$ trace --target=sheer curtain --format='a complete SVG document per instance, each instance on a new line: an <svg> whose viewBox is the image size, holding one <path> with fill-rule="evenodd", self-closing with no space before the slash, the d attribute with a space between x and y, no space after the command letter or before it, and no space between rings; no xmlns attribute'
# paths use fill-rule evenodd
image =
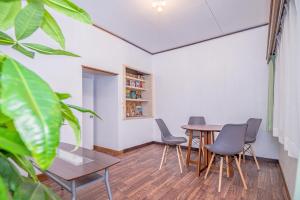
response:
<svg viewBox="0 0 300 200"><path fill-rule="evenodd" d="M299 15L300 17L299 6L299 0L290 0L288 3L288 7L286 15L284 18L284 24L278 48L277 48L275 64L275 74L274 97L274 112L273 131L273 135L279 138L279 142L283 144L285 150L287 150L289 156L296 158L300 157L300 55L299 46L300 28L299 24L300 22Z"/></svg>

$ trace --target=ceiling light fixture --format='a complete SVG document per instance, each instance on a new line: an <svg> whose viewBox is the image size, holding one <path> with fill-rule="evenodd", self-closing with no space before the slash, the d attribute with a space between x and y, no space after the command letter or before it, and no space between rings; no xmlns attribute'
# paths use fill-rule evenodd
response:
<svg viewBox="0 0 300 200"><path fill-rule="evenodd" d="M158 12L162 12L164 7L166 6L166 1L164 0L153 0L152 3L152 7L156 9Z"/></svg>

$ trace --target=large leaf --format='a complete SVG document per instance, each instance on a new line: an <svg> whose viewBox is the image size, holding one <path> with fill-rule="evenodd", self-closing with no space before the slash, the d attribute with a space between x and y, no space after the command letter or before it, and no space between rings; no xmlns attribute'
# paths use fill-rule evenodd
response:
<svg viewBox="0 0 300 200"><path fill-rule="evenodd" d="M29 58L34 58L35 53L31 51L28 50L19 44L17 42L16 44L11 47L16 50L26 56L31 57Z"/></svg>
<svg viewBox="0 0 300 200"><path fill-rule="evenodd" d="M51 89L48 84L37 75L16 61L10 58L7 58L2 65L2 72L1 83L2 87L1 96L2 101L1 104L1 108L3 113L14 120L15 126L20 136L27 147L31 152L37 163L43 170L50 166L56 154L56 149L59 144L59 131L62 121L60 102L56 95Z"/></svg>
<svg viewBox="0 0 300 200"><path fill-rule="evenodd" d="M20 10L21 8L21 0L13 0L15 1L9 0L0 0L0 29L2 30L6 30L12 26L13 26L14 21L16 16Z"/></svg>
<svg viewBox="0 0 300 200"><path fill-rule="evenodd" d="M68 0L44 0L45 4L54 9L66 15L82 22L90 24L92 23L91 20L90 16L82 9L70 1Z"/></svg>
<svg viewBox="0 0 300 200"><path fill-rule="evenodd" d="M19 135L18 132L6 129L7 128L0 128L0 148L15 154L26 155L31 155L30 151L27 148L24 144Z"/></svg>
<svg viewBox="0 0 300 200"><path fill-rule="evenodd" d="M23 183L17 188L17 190L14 195L14 199L19 200L59 200L60 198L53 192L41 183L35 183L28 181L27 181Z"/></svg>
<svg viewBox="0 0 300 200"><path fill-rule="evenodd" d="M31 162L24 156L17 155L11 154L9 154L9 157L20 167L25 171L27 172L30 177L31 178L32 178L34 182L38 182L38 179L35 173L34 167L33 166Z"/></svg>
<svg viewBox="0 0 300 200"><path fill-rule="evenodd" d="M80 125L78 119L76 117L67 105L62 102L61 103L61 108L63 117L68 123L73 130L74 133L76 138L77 146L78 144L79 146L81 137L80 132Z"/></svg>
<svg viewBox="0 0 300 200"><path fill-rule="evenodd" d="M3 200L9 200L9 195L8 190L6 185L0 175L0 199Z"/></svg>
<svg viewBox="0 0 300 200"><path fill-rule="evenodd" d="M50 14L50 13L45 10L42 24L41 25L41 29L53 39L57 42L59 43L62 48L65 48L65 39L61 30L59 26L55 20Z"/></svg>
<svg viewBox="0 0 300 200"><path fill-rule="evenodd" d="M41 24L43 19L44 11L43 5L41 1L29 1L28 5L22 9L16 17L15 22L15 33L17 40L20 40L25 38L29 36L33 33L39 28Z"/></svg>
<svg viewBox="0 0 300 200"><path fill-rule="evenodd" d="M9 122L12 121L12 119L0 112L0 126L7 125L5 124Z"/></svg>
<svg viewBox="0 0 300 200"><path fill-rule="evenodd" d="M67 93L62 93L56 92L57 97L61 100L63 100L67 99L71 97L71 95Z"/></svg>
<svg viewBox="0 0 300 200"><path fill-rule="evenodd" d="M0 32L0 45L11 45L15 43L15 42L10 36L5 33L1 31ZM1 7L1 3L0 5Z"/></svg>
<svg viewBox="0 0 300 200"><path fill-rule="evenodd" d="M100 119L102 118L95 112L89 109L84 108L77 106L68 104L69 107L83 113L89 113L95 116Z"/></svg>
<svg viewBox="0 0 300 200"><path fill-rule="evenodd" d="M15 167L7 158L7 157L0 153L0 175L11 191L15 191L19 184L23 181L21 176L18 171Z"/></svg>
<svg viewBox="0 0 300 200"><path fill-rule="evenodd" d="M22 45L39 53L49 55L64 55L68 56L79 57L79 56L70 52L69 52L62 50L53 49L49 47L39 44L31 43L30 43L22 43Z"/></svg>

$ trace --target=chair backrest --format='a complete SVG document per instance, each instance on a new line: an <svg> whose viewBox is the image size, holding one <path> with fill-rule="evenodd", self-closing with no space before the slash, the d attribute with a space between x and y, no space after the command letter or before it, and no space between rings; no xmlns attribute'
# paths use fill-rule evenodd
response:
<svg viewBox="0 0 300 200"><path fill-rule="evenodd" d="M190 117L189 118L188 125L205 125L206 123L205 118L202 116L192 116ZM186 135L188 132L188 130L186 130ZM196 132L197 133L195 130L194 133ZM199 132L200 134L200 131Z"/></svg>
<svg viewBox="0 0 300 200"><path fill-rule="evenodd" d="M169 130L166 125L162 119L155 119L160 130L161 132L161 136L163 142L165 138L172 136Z"/></svg>
<svg viewBox="0 0 300 200"><path fill-rule="evenodd" d="M242 151L244 146L245 137L247 126L247 124L228 124L223 127L214 144L215 145L220 146L224 151L228 152L234 152L238 153Z"/></svg>
<svg viewBox="0 0 300 200"><path fill-rule="evenodd" d="M246 137L248 137L254 139L255 139L258 133L259 128L262 121L262 119L253 118L249 118L251 119L248 119L247 124L248 125L246 133Z"/></svg>
<svg viewBox="0 0 300 200"><path fill-rule="evenodd" d="M189 119L188 124L191 125L205 125L206 123L205 118L202 116L191 116Z"/></svg>

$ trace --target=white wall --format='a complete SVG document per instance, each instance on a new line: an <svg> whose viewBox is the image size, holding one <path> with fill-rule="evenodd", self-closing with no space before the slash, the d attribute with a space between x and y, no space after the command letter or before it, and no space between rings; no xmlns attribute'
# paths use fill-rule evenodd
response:
<svg viewBox="0 0 300 200"><path fill-rule="evenodd" d="M293 197L295 189L296 179L298 163L298 160L294 158L288 156L287 150L286 152L282 144L280 144L279 153L279 161L288 189L290 196Z"/></svg>
<svg viewBox="0 0 300 200"><path fill-rule="evenodd" d="M263 118L255 148L258 156L270 158L278 158L278 142L270 134L266 132L266 120L268 85L268 70L265 57L266 53L267 38L268 26L259 28L254 29L180 49L160 54L153 56L152 65L155 76L156 116L164 119L170 130L174 135L183 136L185 131L180 128L180 126L187 123L189 116L196 115L201 115L205 116L208 123L216 124L235 123L245 123L248 118L253 117ZM156 140L160 140L160 133L155 123L154 125L154 136Z"/></svg>
<svg viewBox="0 0 300 200"><path fill-rule="evenodd" d="M95 112L100 113L102 120L94 118L94 145L112 149L119 149L118 120L118 76L113 76L97 75L93 77L95 82L94 93L94 106Z"/></svg>
<svg viewBox="0 0 300 200"><path fill-rule="evenodd" d="M27 58L8 47L1 46L1 50L7 53L17 59L44 78L56 90L62 92L67 92L71 93L73 98L68 102L77 105L82 105L82 71L81 66L82 64L100 68L120 74L118 80L118 110L119 142L118 150L152 140L152 131L153 133L152 119L123 121L123 114L122 100L123 94L123 64L127 64L141 70L151 72L151 56L143 51L90 25L85 25L57 13L53 14L61 26L66 39L66 49L82 56L79 58L60 56L47 56L37 54L34 60ZM54 47L59 47L40 31L38 31L29 39L25 41L30 42L39 42ZM61 132L62 136L62 141L73 143L75 140L69 127L63 127ZM81 120L81 114L78 113L78 116Z"/></svg>

